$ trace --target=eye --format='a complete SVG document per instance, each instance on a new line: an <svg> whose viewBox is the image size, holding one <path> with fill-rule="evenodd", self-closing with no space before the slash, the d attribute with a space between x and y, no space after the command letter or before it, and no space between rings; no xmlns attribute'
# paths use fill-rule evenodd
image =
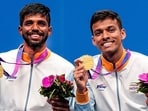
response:
<svg viewBox="0 0 148 111"><path fill-rule="evenodd" d="M108 32L112 33L115 32L116 28L114 27L108 27L107 31L108 29Z"/></svg>
<svg viewBox="0 0 148 111"><path fill-rule="evenodd" d="M39 26L43 27L49 25L44 21L39 21L38 24Z"/></svg>
<svg viewBox="0 0 148 111"><path fill-rule="evenodd" d="M29 26L33 24L33 22L31 21L27 21L23 24L26 26Z"/></svg>
<svg viewBox="0 0 148 111"><path fill-rule="evenodd" d="M98 30L94 32L94 36L100 36L102 32L101 30Z"/></svg>

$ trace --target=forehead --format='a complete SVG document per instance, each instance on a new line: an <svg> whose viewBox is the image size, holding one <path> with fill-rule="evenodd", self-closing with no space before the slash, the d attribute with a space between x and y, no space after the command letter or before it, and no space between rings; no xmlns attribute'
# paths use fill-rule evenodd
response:
<svg viewBox="0 0 148 111"><path fill-rule="evenodd" d="M47 22L47 17L42 15L43 14L29 14L24 17L24 22L29 20L36 21L42 21L40 20L45 21Z"/></svg>
<svg viewBox="0 0 148 111"><path fill-rule="evenodd" d="M116 19L107 18L107 19L97 21L97 22L92 25L92 29L94 30L98 29L102 29L113 26L116 27L118 27L118 23Z"/></svg>

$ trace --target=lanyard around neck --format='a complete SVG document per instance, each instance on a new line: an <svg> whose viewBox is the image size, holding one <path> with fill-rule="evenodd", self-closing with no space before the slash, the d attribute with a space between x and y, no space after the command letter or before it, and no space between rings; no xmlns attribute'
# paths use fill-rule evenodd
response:
<svg viewBox="0 0 148 111"><path fill-rule="evenodd" d="M120 69L129 59L131 55L130 51L128 50L126 50L126 54L124 58L118 67L115 67L113 71L106 73L102 74L101 72L102 68L101 55L99 59L95 70L93 69L90 70L93 71L93 75L91 75L91 79L96 79L98 76L99 75L105 76L111 74L111 73L116 71Z"/></svg>
<svg viewBox="0 0 148 111"><path fill-rule="evenodd" d="M29 63L21 63L23 50L24 49L23 44L19 49L17 54L16 61L15 63L9 62L6 61L1 58L0 57L0 62L3 62L9 64L15 64L15 67L11 75L9 74L4 70L4 75L5 75L9 78L15 78L16 75L21 64L22 65L27 65L39 63L45 59L48 55L48 51L47 48L42 52L38 58L34 59Z"/></svg>

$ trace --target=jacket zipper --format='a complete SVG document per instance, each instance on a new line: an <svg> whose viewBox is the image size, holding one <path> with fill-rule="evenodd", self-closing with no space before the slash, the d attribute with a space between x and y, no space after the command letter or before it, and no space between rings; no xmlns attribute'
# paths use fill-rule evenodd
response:
<svg viewBox="0 0 148 111"><path fill-rule="evenodd" d="M119 111L121 111L121 106L119 94L119 86L118 75L115 64L113 64L115 70L116 82L117 90L116 88L117 96L118 103L119 109Z"/></svg>
<svg viewBox="0 0 148 111"><path fill-rule="evenodd" d="M30 70L30 74L29 81L27 94L25 104L24 111L27 111L28 103L30 94L31 84L32 79L33 67L33 58L31 58Z"/></svg>

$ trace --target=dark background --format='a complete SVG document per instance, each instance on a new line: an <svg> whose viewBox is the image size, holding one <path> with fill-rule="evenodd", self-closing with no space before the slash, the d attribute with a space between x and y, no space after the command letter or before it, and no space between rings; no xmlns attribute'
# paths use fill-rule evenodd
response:
<svg viewBox="0 0 148 111"><path fill-rule="evenodd" d="M148 40L147 41L148 35L147 37L148 29L148 1L144 0L3 0L0 5L0 23L0 52L7 51L18 47L23 41L22 37L18 34L19 16L19 12L24 5L31 2L39 2L45 4L50 7L52 20L51 22L53 30L52 34L49 39L47 43L49 48L67 59L73 63L74 59L80 56L85 54L94 55L100 52L92 45L91 40L91 35L89 27L89 23L91 15L97 10L106 9L110 9L115 11L119 13L121 18L123 22L123 25L126 30L127 34L126 38L123 42L126 48L143 53L148 55L148 48L147 44Z"/></svg>

